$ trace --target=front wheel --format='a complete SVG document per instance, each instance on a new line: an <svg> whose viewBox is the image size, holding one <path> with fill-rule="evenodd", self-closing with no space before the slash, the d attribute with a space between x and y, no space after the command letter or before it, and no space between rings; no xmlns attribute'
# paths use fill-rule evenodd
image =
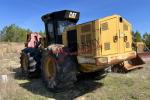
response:
<svg viewBox="0 0 150 100"><path fill-rule="evenodd" d="M41 66L43 79L47 87L51 90L55 92L63 91L64 90L69 88L73 86L77 79L76 76L76 64L73 60L71 56L63 54L58 54L56 58L56 55L54 58L54 54L50 54L49 51L44 51L42 57Z"/></svg>

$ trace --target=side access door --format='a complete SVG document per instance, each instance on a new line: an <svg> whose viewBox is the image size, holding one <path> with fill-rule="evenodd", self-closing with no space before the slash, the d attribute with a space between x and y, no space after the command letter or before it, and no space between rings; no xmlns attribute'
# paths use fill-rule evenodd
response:
<svg viewBox="0 0 150 100"><path fill-rule="evenodd" d="M108 55L117 54L118 52L118 41L117 26L117 17L114 17L110 18L108 20L108 18L105 20L100 21L101 33L100 31L101 36L101 40L100 40L102 44L102 55Z"/></svg>
<svg viewBox="0 0 150 100"><path fill-rule="evenodd" d="M130 24L126 21L123 21L123 30L125 35L124 39L125 45L125 52L129 52L132 51L132 28Z"/></svg>
<svg viewBox="0 0 150 100"><path fill-rule="evenodd" d="M123 53L132 51L132 33L131 29L132 31L131 26L125 19L121 18L119 22L119 46L120 50L119 48L119 53Z"/></svg>

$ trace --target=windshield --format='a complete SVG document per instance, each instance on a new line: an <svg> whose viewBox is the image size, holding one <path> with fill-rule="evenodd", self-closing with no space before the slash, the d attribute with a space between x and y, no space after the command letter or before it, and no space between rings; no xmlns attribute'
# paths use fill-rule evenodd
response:
<svg viewBox="0 0 150 100"><path fill-rule="evenodd" d="M75 24L75 23L67 21L58 21L58 35L61 35L61 33L65 32L66 27L70 26L74 26Z"/></svg>
<svg viewBox="0 0 150 100"><path fill-rule="evenodd" d="M53 24L51 20L47 25L48 35L48 39L49 41L47 42L54 43L55 41L54 32L53 28Z"/></svg>

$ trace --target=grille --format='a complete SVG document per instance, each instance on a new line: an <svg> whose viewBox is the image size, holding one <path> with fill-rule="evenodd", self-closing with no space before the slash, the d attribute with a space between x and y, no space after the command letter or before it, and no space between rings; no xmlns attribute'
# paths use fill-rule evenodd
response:
<svg viewBox="0 0 150 100"><path fill-rule="evenodd" d="M83 33L87 32L91 32L91 26L92 25L88 24L81 27L81 32Z"/></svg>
<svg viewBox="0 0 150 100"><path fill-rule="evenodd" d="M84 49L85 49L85 53L91 53L91 47L92 49L91 40L91 34L87 34L85 35L81 35L81 48Z"/></svg>
<svg viewBox="0 0 150 100"><path fill-rule="evenodd" d="M110 50L110 43L108 42L109 43L104 43L104 49L106 50Z"/></svg>
<svg viewBox="0 0 150 100"><path fill-rule="evenodd" d="M130 48L130 43L128 42L126 42L126 48Z"/></svg>
<svg viewBox="0 0 150 100"><path fill-rule="evenodd" d="M102 31L108 30L108 22L104 22L106 23L101 24L101 27Z"/></svg>

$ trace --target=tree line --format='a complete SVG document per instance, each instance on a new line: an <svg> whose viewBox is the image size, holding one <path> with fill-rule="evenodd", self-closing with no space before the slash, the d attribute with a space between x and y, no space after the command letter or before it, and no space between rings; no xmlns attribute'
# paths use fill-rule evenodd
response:
<svg viewBox="0 0 150 100"><path fill-rule="evenodd" d="M30 29L25 29L18 26L14 24L10 24L12 25L6 26L0 31L0 41L9 42L22 42L26 41L26 39L27 33L32 32ZM133 35L136 41L137 42L141 42L143 41L146 45L150 47L150 33L147 33L147 32L142 35L141 34L139 31L135 31L137 32L133 32ZM45 35L44 32L40 31L39 33L43 36Z"/></svg>
<svg viewBox="0 0 150 100"><path fill-rule="evenodd" d="M22 28L14 24L10 24L12 25L6 26L0 31L0 42L25 42L26 41L26 37L28 33L33 32L29 29ZM37 32L40 33L43 37L44 33L44 32L40 31L41 32Z"/></svg>
<svg viewBox="0 0 150 100"><path fill-rule="evenodd" d="M142 35L141 34L139 31L135 31L137 32L133 32L134 37L136 42L144 42L149 48L150 46L150 33L147 32Z"/></svg>

